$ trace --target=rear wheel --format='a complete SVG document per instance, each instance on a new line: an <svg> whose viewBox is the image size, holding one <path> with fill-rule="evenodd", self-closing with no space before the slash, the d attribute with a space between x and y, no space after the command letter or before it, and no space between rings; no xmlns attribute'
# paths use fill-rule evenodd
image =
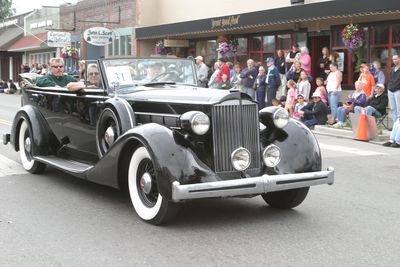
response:
<svg viewBox="0 0 400 267"><path fill-rule="evenodd" d="M157 178L156 176L153 162L146 148L144 147L139 147L132 155L129 167L128 178L128 187L132 203L136 212L142 220L156 225L165 223L175 217L178 211L178 204L172 202L162 197L158 189Z"/></svg>
<svg viewBox="0 0 400 267"><path fill-rule="evenodd" d="M306 197L308 193L309 189L309 187L303 187L305 188L300 188L281 191L273 192L260 195L262 196L262 197L266 202L268 204L272 207L282 209L290 209L296 207L302 203Z"/></svg>
<svg viewBox="0 0 400 267"><path fill-rule="evenodd" d="M24 169L31 173L38 174L43 173L45 169L46 165L33 159L32 155L33 143L32 133L30 127L29 122L26 121L28 120L23 119L23 120L20 127L19 134L19 148L20 158Z"/></svg>

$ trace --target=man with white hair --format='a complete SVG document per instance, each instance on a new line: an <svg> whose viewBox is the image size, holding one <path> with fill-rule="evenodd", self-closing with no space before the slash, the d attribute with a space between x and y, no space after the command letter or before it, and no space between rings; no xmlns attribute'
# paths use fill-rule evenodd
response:
<svg viewBox="0 0 400 267"><path fill-rule="evenodd" d="M64 60L61 58L52 58L51 57L50 62L51 73L39 78L36 83L37 86L42 87L53 87L57 86L62 87L67 87L68 84L72 82L76 82L76 80L73 76L69 75L64 75Z"/></svg>
<svg viewBox="0 0 400 267"><path fill-rule="evenodd" d="M204 60L202 56L197 56L195 59L197 71L197 77L199 82L199 86L202 87L207 87L207 83L208 83L207 79L208 75L208 71L209 69L203 61Z"/></svg>

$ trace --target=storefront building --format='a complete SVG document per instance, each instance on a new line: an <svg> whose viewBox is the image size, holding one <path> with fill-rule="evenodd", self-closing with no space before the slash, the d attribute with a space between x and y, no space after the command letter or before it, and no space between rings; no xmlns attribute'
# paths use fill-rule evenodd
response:
<svg viewBox="0 0 400 267"><path fill-rule="evenodd" d="M248 57L261 62L269 56L274 56L277 49L288 51L294 43L308 47L313 63L313 76L317 76L318 60L321 55L322 47L327 46L331 52L339 52L344 77L343 84L351 87L357 78L357 62L370 62L377 60L381 62L383 69L388 77L391 61L391 56L396 53L400 55L400 0L365 0L357 4L345 0L325 1L288 1L282 0L261 2L253 0L243 2L221 1L214 1L206 0L194 8L190 1L172 0L167 2L160 0L141 0L139 14L140 27L136 29L138 55L144 56L159 53L173 54L183 57L201 55L205 58L206 63L211 64L218 58L217 49L222 38L232 40L237 43L236 50L230 59L244 65ZM343 43L341 33L344 27L350 23L359 24L364 30L363 46L356 53L347 49ZM180 47L168 47L164 43L180 43Z"/></svg>
<svg viewBox="0 0 400 267"><path fill-rule="evenodd" d="M5 80L13 79L14 81L18 79L19 67L22 62L22 52L10 52L8 51L10 47L14 42L23 37L24 31L23 25L24 17L28 14L22 14L20 15L11 17L4 21L0 23L0 79Z"/></svg>
<svg viewBox="0 0 400 267"><path fill-rule="evenodd" d="M23 53L23 63L28 65L37 64L47 64L50 58L55 57L57 53L57 48L48 46L47 43L47 32L53 29L59 29L59 7L43 7L38 9L29 14L24 17L24 35L8 48L8 52L18 52Z"/></svg>

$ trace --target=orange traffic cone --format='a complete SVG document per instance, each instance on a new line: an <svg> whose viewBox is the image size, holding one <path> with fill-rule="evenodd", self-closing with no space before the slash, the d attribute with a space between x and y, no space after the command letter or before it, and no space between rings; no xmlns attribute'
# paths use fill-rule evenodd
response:
<svg viewBox="0 0 400 267"><path fill-rule="evenodd" d="M361 113L360 113L358 125L355 139L358 140L364 141L368 141L368 137L367 122L367 117L365 113L365 109L362 109Z"/></svg>

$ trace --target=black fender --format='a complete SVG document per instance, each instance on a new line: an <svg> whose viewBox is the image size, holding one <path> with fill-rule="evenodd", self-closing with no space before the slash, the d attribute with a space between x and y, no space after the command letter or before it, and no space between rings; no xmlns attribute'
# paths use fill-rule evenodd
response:
<svg viewBox="0 0 400 267"><path fill-rule="evenodd" d="M108 152L100 146L102 136L104 133L106 127L104 118L108 116L107 114L114 114L111 116L116 118L119 127L117 137L118 138L125 132L132 128L136 125L136 121L134 112L131 106L126 100L121 98L115 97L116 98L111 98L106 101L103 106L103 111L101 112L96 125L96 145L99 156L102 157Z"/></svg>
<svg viewBox="0 0 400 267"><path fill-rule="evenodd" d="M95 167L88 172L86 179L99 183L118 188L124 188L126 185L128 170L131 157L136 148L140 146L144 146L148 149L154 164L157 175L160 194L170 200L172 200L172 182L178 181L182 184L210 181L217 181L219 178L203 163L196 156L190 149L177 144L175 133L167 127L154 123L141 125L129 130L122 135Z"/></svg>
<svg viewBox="0 0 400 267"><path fill-rule="evenodd" d="M321 154L318 142L314 135L302 122L292 119L289 122L283 129L276 128L271 132L266 129L261 132L261 141L263 149L268 145L273 144L279 147L281 151L281 160L275 168L266 168L265 173L272 174L285 174L321 171L322 165Z"/></svg>
<svg viewBox="0 0 400 267"><path fill-rule="evenodd" d="M25 119L29 122L29 126L31 130L33 142L33 146L32 155L50 155L55 153L60 147L60 143L52 132L46 120L37 108L31 105L25 105L18 110L14 118L11 131L11 139L10 141L16 151L19 151L19 130L23 119Z"/></svg>

